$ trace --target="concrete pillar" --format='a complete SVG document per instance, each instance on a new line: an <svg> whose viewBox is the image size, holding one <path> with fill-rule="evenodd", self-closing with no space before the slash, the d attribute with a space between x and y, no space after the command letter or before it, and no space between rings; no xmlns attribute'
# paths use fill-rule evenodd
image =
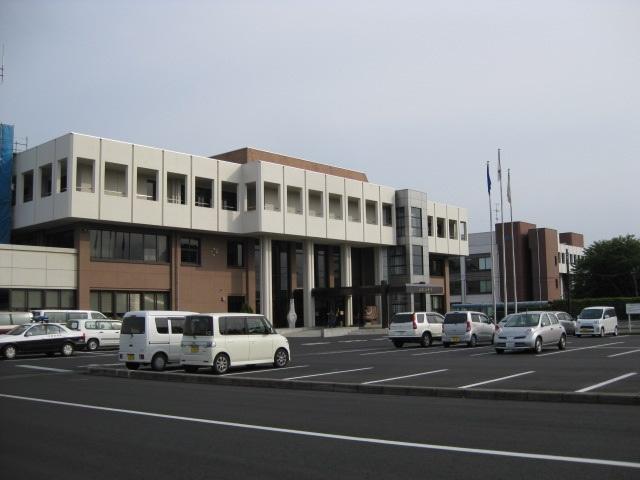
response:
<svg viewBox="0 0 640 480"><path fill-rule="evenodd" d="M314 300L311 294L311 291L314 287L314 243L310 240L305 240L303 244L304 257L303 280L304 323L306 328L315 326L315 309Z"/></svg>
<svg viewBox="0 0 640 480"><path fill-rule="evenodd" d="M351 246L349 245L341 244L341 271L342 287L353 287L352 272L352 265ZM345 314L344 316L345 326L353 326L353 295L349 295L345 297Z"/></svg>
<svg viewBox="0 0 640 480"><path fill-rule="evenodd" d="M260 241L260 312L273 323L275 323L273 317L272 273L272 243L270 238L261 236Z"/></svg>
<svg viewBox="0 0 640 480"><path fill-rule="evenodd" d="M384 278L384 257L386 253L385 249L381 247L374 247L374 265L375 285L377 286L381 285ZM377 295L375 301L378 314L377 322L381 325L383 324L383 306L382 295Z"/></svg>

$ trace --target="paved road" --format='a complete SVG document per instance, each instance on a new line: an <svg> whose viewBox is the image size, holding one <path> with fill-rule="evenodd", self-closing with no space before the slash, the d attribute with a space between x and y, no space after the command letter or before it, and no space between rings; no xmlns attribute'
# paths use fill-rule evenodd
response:
<svg viewBox="0 0 640 480"><path fill-rule="evenodd" d="M343 394L139 381L41 370L37 372L24 369L22 376L0 376L2 478L38 479L47 478L87 479L116 478L198 479L203 478L354 478L499 478L592 479L637 478L640 473L640 411L638 407L497 402L470 400ZM630 465L620 465L615 462L637 462Z"/></svg>

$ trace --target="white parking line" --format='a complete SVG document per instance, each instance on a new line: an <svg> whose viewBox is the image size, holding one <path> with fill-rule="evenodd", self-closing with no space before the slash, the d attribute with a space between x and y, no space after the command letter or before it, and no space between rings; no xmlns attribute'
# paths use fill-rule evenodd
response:
<svg viewBox="0 0 640 480"><path fill-rule="evenodd" d="M366 339L356 339L352 340L341 340L337 342L339 343L352 343L365 342L369 341Z"/></svg>
<svg viewBox="0 0 640 480"><path fill-rule="evenodd" d="M36 398L4 394L0 394L0 398L5 398L53 405L105 412L139 416L143 417L233 428L307 437L367 444L440 451L501 457L506 457L533 460L567 462L571 463L640 469L640 462L632 462L591 458L529 453L504 450L495 450L444 445L388 440L369 437L360 437L311 431L290 429L199 418L162 414L151 412L122 409Z"/></svg>
<svg viewBox="0 0 640 480"><path fill-rule="evenodd" d="M53 368L49 367L43 367L31 365L16 365L17 367L30 369L48 371L62 373L66 373L73 372L72 370L62 369Z"/></svg>
<svg viewBox="0 0 640 480"><path fill-rule="evenodd" d="M468 353L474 350L471 350L466 347L461 347L463 348L453 348L444 349L437 351L422 353L413 354L413 356L431 355L436 354L446 353L457 352L466 352ZM479 350L489 348L494 348L492 347L476 347L475 350Z"/></svg>
<svg viewBox="0 0 640 480"><path fill-rule="evenodd" d="M405 352L410 351L406 349L402 350L404 349L386 350L379 352L364 353L360 355L362 356L373 355L385 354L394 353Z"/></svg>
<svg viewBox="0 0 640 480"><path fill-rule="evenodd" d="M267 368L259 370L255 370L233 373L225 374L224 376L246 375L247 374L255 374L267 372L276 372L284 370L292 369L305 368L309 365L302 365L300 366L295 366L279 368L275 369L271 368Z"/></svg>
<svg viewBox="0 0 640 480"><path fill-rule="evenodd" d="M632 372L612 379L610 380L593 385L576 391L576 393L582 393L587 392L612 383L628 378L637 374L636 372Z"/></svg>
<svg viewBox="0 0 640 480"><path fill-rule="evenodd" d="M470 355L470 357L480 356L489 355L495 355L496 353L492 351L488 352L487 352L475 354Z"/></svg>
<svg viewBox="0 0 640 480"><path fill-rule="evenodd" d="M526 371L528 372L524 372L508 376L498 378L489 380L468 385L457 387L461 389L467 388L470 388L478 386L496 382L513 378L533 373L535 373L535 371Z"/></svg>
<svg viewBox="0 0 640 480"><path fill-rule="evenodd" d="M414 377L436 373L444 372L448 370L449 369L439 369L441 370L436 370L432 371L409 375L378 380L366 382L362 383L363 385L372 384L402 379Z"/></svg>
<svg viewBox="0 0 640 480"><path fill-rule="evenodd" d="M578 348L574 348L565 350L560 350L553 352L542 354L540 354L536 355L536 358L552 355L567 353L583 350L590 349L599 348L607 346L621 344L625 342L614 342L612 343L604 344Z"/></svg>
<svg viewBox="0 0 640 480"><path fill-rule="evenodd" d="M635 349L637 350L633 350L625 352L609 355L608 354L608 358L609 358L626 355L629 354L640 352L640 349Z"/></svg>
<svg viewBox="0 0 640 480"><path fill-rule="evenodd" d="M329 355L346 353L363 352L371 351L376 350L380 350L383 348L365 348L361 349L341 350L337 351L321 352L296 355L296 358L311 356Z"/></svg>
<svg viewBox="0 0 640 480"><path fill-rule="evenodd" d="M352 372L372 369L374 367L367 367L365 368L353 369L349 370L337 371L323 373L304 376L286 378L283 380L295 380L305 378L309 378L313 377L331 375L335 374Z"/></svg>
<svg viewBox="0 0 640 480"><path fill-rule="evenodd" d="M74 367L76 368L93 367L97 367L118 366L123 366L125 365L121 362L117 362L119 363L109 363L95 364L97 363L78 365Z"/></svg>
<svg viewBox="0 0 640 480"><path fill-rule="evenodd" d="M369 339L371 340L369 341L388 341L388 338L384 337L382 338Z"/></svg>
<svg viewBox="0 0 640 480"><path fill-rule="evenodd" d="M311 343L306 343L300 344L303 346L309 346L326 345L332 343L330 342L315 342Z"/></svg>

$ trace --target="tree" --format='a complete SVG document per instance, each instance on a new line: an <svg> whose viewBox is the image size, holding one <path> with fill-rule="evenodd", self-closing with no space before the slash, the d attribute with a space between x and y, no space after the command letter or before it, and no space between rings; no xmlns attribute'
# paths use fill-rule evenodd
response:
<svg viewBox="0 0 640 480"><path fill-rule="evenodd" d="M588 298L630 296L638 296L638 282L640 278L640 240L633 235L618 236L610 240L597 241L585 250L585 254L577 263L572 275L573 291L574 296L578 298Z"/></svg>

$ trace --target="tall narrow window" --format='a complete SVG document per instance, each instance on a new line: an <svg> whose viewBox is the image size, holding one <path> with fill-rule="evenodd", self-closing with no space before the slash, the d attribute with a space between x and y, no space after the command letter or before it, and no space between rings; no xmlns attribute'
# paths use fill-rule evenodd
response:
<svg viewBox="0 0 640 480"><path fill-rule="evenodd" d="M11 181L11 205L14 206L16 205L16 176L12 174Z"/></svg>
<svg viewBox="0 0 640 480"><path fill-rule="evenodd" d="M452 239L458 239L457 225L457 221L455 220L450 219L449 222L449 238Z"/></svg>
<svg viewBox="0 0 640 480"><path fill-rule="evenodd" d="M422 232L422 208L411 207L411 229L413 237L422 237L423 233Z"/></svg>
<svg viewBox="0 0 640 480"><path fill-rule="evenodd" d="M227 210L234 211L238 211L238 205L237 184L232 182L221 182L222 209ZM254 209L255 207L255 199L254 201Z"/></svg>
<svg viewBox="0 0 640 480"><path fill-rule="evenodd" d="M185 264L200 265L200 240L196 238L190 238L183 237L181 240L181 263Z"/></svg>
<svg viewBox="0 0 640 480"><path fill-rule="evenodd" d="M405 218L404 214L405 210L404 207L396 207L396 236L399 238L405 236Z"/></svg>
<svg viewBox="0 0 640 480"><path fill-rule="evenodd" d="M446 227L445 223L445 219L441 217L437 217L436 229L437 229L436 233L438 238L445 238L445 231Z"/></svg>
<svg viewBox="0 0 640 480"><path fill-rule="evenodd" d="M251 182L246 184L246 211L254 211L256 208L256 200L257 196L256 187L256 182Z"/></svg>
<svg viewBox="0 0 640 480"><path fill-rule="evenodd" d="M296 214L303 214L302 203L302 191L300 187L287 186L287 213Z"/></svg>
<svg viewBox="0 0 640 480"><path fill-rule="evenodd" d="M67 192L67 158L62 159L58 160L59 184L58 182L59 188L59 192Z"/></svg>
<svg viewBox="0 0 640 480"><path fill-rule="evenodd" d="M336 220L343 220L342 196L338 194L329 193L329 218Z"/></svg>
<svg viewBox="0 0 640 480"><path fill-rule="evenodd" d="M167 202L172 204L185 205L186 203L186 176L181 174L167 172Z"/></svg>
<svg viewBox="0 0 640 480"><path fill-rule="evenodd" d="M76 183L76 190L80 192L90 193L94 193L94 160L83 158L77 158Z"/></svg>
<svg viewBox="0 0 640 480"><path fill-rule="evenodd" d="M427 218L428 236L432 237L434 236L433 223L433 216L429 215L428 214Z"/></svg>
<svg viewBox="0 0 640 480"><path fill-rule="evenodd" d="M383 203L382 206L383 226L392 226L392 205L390 204Z"/></svg>
<svg viewBox="0 0 640 480"><path fill-rule="evenodd" d="M461 234L460 239L464 241L468 240L467 239L467 222L463 221L461 221L460 224Z"/></svg>
<svg viewBox="0 0 640 480"><path fill-rule="evenodd" d="M137 172L137 198L140 199L152 201L157 201L157 185L158 171L155 170L138 167Z"/></svg>
<svg viewBox="0 0 640 480"><path fill-rule="evenodd" d="M322 192L315 190L309 190L308 196L309 196L308 208L309 216L319 217L323 217L323 211Z"/></svg>
<svg viewBox="0 0 640 480"><path fill-rule="evenodd" d="M51 196L52 190L52 164L48 164L40 167L40 193L41 197L47 197Z"/></svg>
<svg viewBox="0 0 640 480"><path fill-rule="evenodd" d="M105 178L104 191L105 195L124 197L127 196L127 165L105 162Z"/></svg>
<svg viewBox="0 0 640 480"><path fill-rule="evenodd" d="M412 259L413 275L424 275L423 256L423 249L421 245L412 245Z"/></svg>
<svg viewBox="0 0 640 480"><path fill-rule="evenodd" d="M196 177L195 180L195 206L201 207L212 208L213 206L213 180L211 179Z"/></svg>
<svg viewBox="0 0 640 480"><path fill-rule="evenodd" d="M23 203L31 202L33 199L33 170L23 173Z"/></svg>
<svg viewBox="0 0 640 480"><path fill-rule="evenodd" d="M360 223L361 221L360 203L360 199L355 197L348 197L348 202L347 206L348 212L348 220L352 222Z"/></svg>
<svg viewBox="0 0 640 480"><path fill-rule="evenodd" d="M366 215L366 224L376 225L378 224L377 201L367 200L365 205Z"/></svg>
<svg viewBox="0 0 640 480"><path fill-rule="evenodd" d="M264 182L264 209L271 211L280 211L280 185L276 183Z"/></svg>
<svg viewBox="0 0 640 480"><path fill-rule="evenodd" d="M240 241L229 241L227 244L227 267L244 267L244 260L243 243Z"/></svg>

